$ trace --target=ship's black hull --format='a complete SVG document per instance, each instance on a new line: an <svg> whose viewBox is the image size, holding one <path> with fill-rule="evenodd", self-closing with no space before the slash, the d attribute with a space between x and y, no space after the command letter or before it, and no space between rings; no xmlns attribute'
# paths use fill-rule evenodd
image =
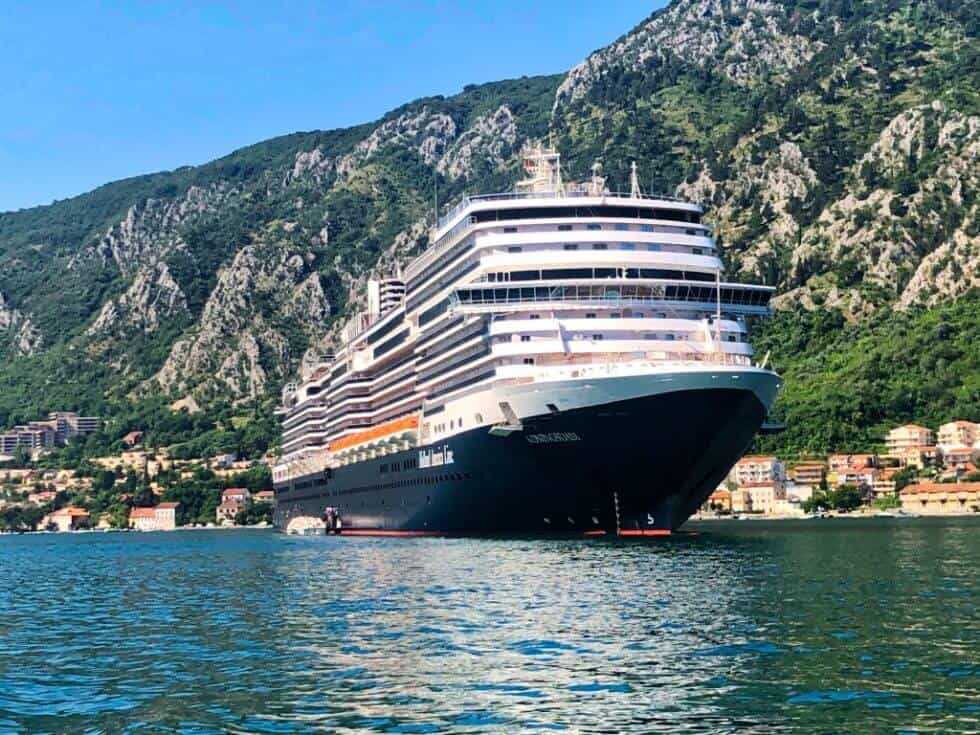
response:
<svg viewBox="0 0 980 735"><path fill-rule="evenodd" d="M338 508L344 533L492 534L497 533L666 533L680 526L707 498L746 449L765 419L767 409L751 390L721 388L680 391L525 419L521 430L500 437L483 427L459 434L440 443L367 460L276 486L276 525L284 529L292 519L303 516L322 518L328 507ZM411 466L425 463L432 457L434 467Z"/></svg>

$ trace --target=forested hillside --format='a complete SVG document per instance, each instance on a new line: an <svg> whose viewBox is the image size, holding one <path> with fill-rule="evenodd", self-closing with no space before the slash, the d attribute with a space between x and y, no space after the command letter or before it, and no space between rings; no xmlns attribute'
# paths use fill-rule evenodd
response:
<svg viewBox="0 0 980 735"><path fill-rule="evenodd" d="M0 217L0 425L33 418L41 411L68 407L115 417L111 431L145 428L159 441L259 451L272 435L271 403L281 384L328 341L372 269L385 269L424 247L435 187L446 204L462 193L504 189L517 177L521 145L550 135L564 156L570 178L583 178L598 159L613 188L625 188L630 161L640 162L643 188L680 194L705 203L734 277L764 280L780 288L779 315L756 338L788 378L779 410L791 429L776 441L793 450L855 448L877 441L889 421L980 418L980 358L975 321L980 308L980 203L980 4L940 0L677 0L607 48L599 50L567 74L471 86L456 96L419 99L372 123L344 130L299 133L260 143L206 165L116 182L77 198ZM172 413L177 399L204 409L192 417Z"/></svg>

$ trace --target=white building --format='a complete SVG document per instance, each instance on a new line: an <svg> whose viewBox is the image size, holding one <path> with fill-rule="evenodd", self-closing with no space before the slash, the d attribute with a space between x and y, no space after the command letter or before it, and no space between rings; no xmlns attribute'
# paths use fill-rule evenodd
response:
<svg viewBox="0 0 980 735"><path fill-rule="evenodd" d="M744 486L766 482L775 482L784 485L786 478L785 465L774 456L747 456L738 461L732 471L731 476L734 482L740 486Z"/></svg>
<svg viewBox="0 0 980 735"><path fill-rule="evenodd" d="M750 499L750 511L767 515L777 515L779 510L785 510L784 504L787 499L785 487L782 482L768 481L760 481L742 486L741 491L748 494Z"/></svg>
<svg viewBox="0 0 980 735"><path fill-rule="evenodd" d="M131 509L129 518L130 528L143 531L151 531L174 530L176 526L176 512L180 504L175 502L163 502L154 507L136 508Z"/></svg>
<svg viewBox="0 0 980 735"><path fill-rule="evenodd" d="M944 453L954 449L972 448L977 447L980 440L980 424L968 421L956 420L942 425L938 430L937 443Z"/></svg>
<svg viewBox="0 0 980 735"><path fill-rule="evenodd" d="M891 430L885 438L889 453L900 453L904 450L933 445L933 432L928 428L913 424L907 424Z"/></svg>

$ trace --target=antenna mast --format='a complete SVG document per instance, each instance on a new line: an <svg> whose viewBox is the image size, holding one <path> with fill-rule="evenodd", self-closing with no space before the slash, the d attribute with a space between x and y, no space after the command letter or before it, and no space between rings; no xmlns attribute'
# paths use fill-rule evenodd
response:
<svg viewBox="0 0 980 735"><path fill-rule="evenodd" d="M634 159L631 164L630 189L630 194L631 198L641 198L641 192L638 179L637 170L637 165Z"/></svg>

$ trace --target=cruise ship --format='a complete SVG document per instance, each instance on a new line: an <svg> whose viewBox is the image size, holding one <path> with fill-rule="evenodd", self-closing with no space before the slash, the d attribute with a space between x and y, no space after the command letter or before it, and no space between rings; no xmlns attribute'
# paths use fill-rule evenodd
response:
<svg viewBox="0 0 980 735"><path fill-rule="evenodd" d="M301 384L289 384L283 392L281 457L274 469L277 526L358 535L439 535L496 533L662 535L677 529L719 484L762 427L782 382L777 374L754 362L748 331L755 319L769 315L773 287L726 282L716 244L697 204L641 192L634 162L629 193L610 192L597 166L589 182L564 182L558 152L538 147L525 151L525 177L512 192L466 197L432 228L429 247L394 277L372 281L368 287L367 310L349 323L337 352L324 356Z"/></svg>

